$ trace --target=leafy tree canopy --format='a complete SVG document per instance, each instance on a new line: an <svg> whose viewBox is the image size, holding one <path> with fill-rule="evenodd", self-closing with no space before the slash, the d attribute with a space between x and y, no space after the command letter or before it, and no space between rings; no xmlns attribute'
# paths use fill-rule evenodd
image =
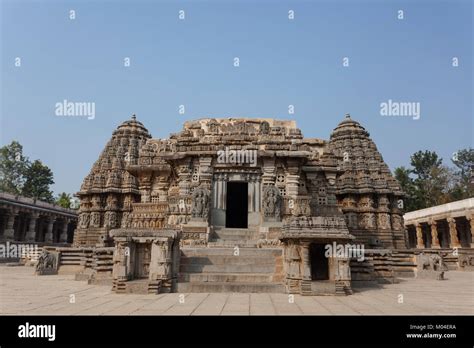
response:
<svg viewBox="0 0 474 348"><path fill-rule="evenodd" d="M405 207L406 211L412 211L471 197L474 195L473 180L474 158L474 149L464 149L456 152L453 157L452 161L455 167L451 168L442 164L442 160L435 152L429 151L419 151L413 154L410 159L411 168L399 167L395 169L394 174L406 196L405 199Z"/></svg>

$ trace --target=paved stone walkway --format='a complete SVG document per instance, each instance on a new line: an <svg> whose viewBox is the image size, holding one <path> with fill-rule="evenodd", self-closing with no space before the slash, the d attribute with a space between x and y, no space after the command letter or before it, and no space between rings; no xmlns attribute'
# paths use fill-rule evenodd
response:
<svg viewBox="0 0 474 348"><path fill-rule="evenodd" d="M277 294L210 293L141 295L112 293L109 286L86 285L86 282L73 280L73 276L34 276L32 267L8 267L0 264L0 314L49 315L128 315L161 315L283 315L383 315L387 314L400 315L459 315L474 314L474 272L447 272L447 280L441 281L422 279L404 279L400 283L385 285L381 288L358 289L354 295L345 297L325 296L310 297L295 295L293 304L288 294ZM400 295L403 295L403 303L399 303ZM73 296L76 303L69 303Z"/></svg>

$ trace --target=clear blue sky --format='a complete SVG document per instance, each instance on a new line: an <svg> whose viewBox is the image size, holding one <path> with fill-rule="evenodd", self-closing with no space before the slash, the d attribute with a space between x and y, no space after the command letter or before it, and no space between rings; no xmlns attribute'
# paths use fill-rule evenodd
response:
<svg viewBox="0 0 474 348"><path fill-rule="evenodd" d="M366 127L391 169L409 163L409 156L417 150L429 149L438 152L447 164L452 153L473 144L473 6L470 0L422 1L258 1L24 1L1 0L1 146L17 139L23 145L25 154L32 159L41 159L55 174L54 192L76 192L117 125L135 113L155 137L164 137L179 130L184 120L205 117L271 117L296 120L305 136L328 139L331 132L347 112ZM55 116L55 104L63 100L96 102L96 119ZM380 103L390 100L421 103L421 117L418 121L408 117L384 117L380 115ZM131 67L123 67L123 57L131 57ZM397 20L398 9L404 10L405 20ZM295 20L288 21L288 10L295 10ZM240 57L240 68L233 67L233 57ZM349 68L342 67L342 57L349 57ZM452 68L452 57L459 57L459 67ZM295 105L295 115L288 115L288 104ZM76 10L76 20L69 20L70 9ZM179 20L178 12L185 9L186 20ZM180 115L177 108L185 104L186 114ZM21 67L15 67L15 57L21 57Z"/></svg>

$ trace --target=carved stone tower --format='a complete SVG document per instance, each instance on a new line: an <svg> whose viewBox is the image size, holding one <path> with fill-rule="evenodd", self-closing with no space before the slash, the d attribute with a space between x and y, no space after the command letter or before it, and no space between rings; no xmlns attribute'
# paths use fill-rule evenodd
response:
<svg viewBox="0 0 474 348"><path fill-rule="evenodd" d="M336 156L339 169L344 173L337 178L336 187L336 195L339 203L344 213L347 225L351 234L355 236L357 241L373 248L387 247L406 248L402 214L403 204L403 192L384 161L375 144L370 138L369 133L357 122L352 119L350 115L346 115L345 119L336 127L331 135L328 148Z"/></svg>
<svg viewBox="0 0 474 348"><path fill-rule="evenodd" d="M125 121L115 130L100 156L93 166L89 174L84 180L80 190L77 194L81 201L78 226L75 235L74 244L78 246L83 245L108 245L108 230L126 225L133 203L140 200L140 194L136 178L125 170L126 166L137 163L140 149L151 136L141 122L137 121L134 114L131 120Z"/></svg>

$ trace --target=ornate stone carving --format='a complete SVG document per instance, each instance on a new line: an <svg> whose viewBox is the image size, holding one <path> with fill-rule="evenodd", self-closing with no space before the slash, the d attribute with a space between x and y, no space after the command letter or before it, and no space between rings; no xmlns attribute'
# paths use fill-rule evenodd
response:
<svg viewBox="0 0 474 348"><path fill-rule="evenodd" d="M79 215L79 219L78 222L79 228L85 229L88 228L90 219L90 214L88 213L82 213Z"/></svg>
<svg viewBox="0 0 474 348"><path fill-rule="evenodd" d="M43 250L39 257L35 268L36 274L40 275L49 274L54 274L57 270L57 255L49 252L47 250Z"/></svg>
<svg viewBox="0 0 474 348"><path fill-rule="evenodd" d="M270 130L270 126L268 122L265 121L260 124L260 128L259 130L260 134L265 135L269 134Z"/></svg>
<svg viewBox="0 0 474 348"><path fill-rule="evenodd" d="M279 190L273 185L269 185L264 189L263 196L263 210L265 218L273 218L279 221L281 210L281 199Z"/></svg>
<svg viewBox="0 0 474 348"><path fill-rule="evenodd" d="M474 257L473 255L461 254L458 259L459 268L462 270L474 270Z"/></svg>
<svg viewBox="0 0 474 348"><path fill-rule="evenodd" d="M431 254L429 255L422 253L417 256L417 277L422 278L431 278L440 280L444 280L444 274L448 269L441 255L435 254Z"/></svg>
<svg viewBox="0 0 474 348"><path fill-rule="evenodd" d="M386 213L379 213L378 216L378 227L381 229L385 230L390 229L390 215Z"/></svg>
<svg viewBox="0 0 474 348"><path fill-rule="evenodd" d="M122 216L121 224L121 228L125 228L130 227L130 213L128 212L124 212Z"/></svg>
<svg viewBox="0 0 474 348"><path fill-rule="evenodd" d="M90 226L93 227L100 227L101 225L101 214L98 212L93 212L92 214L91 212L91 217Z"/></svg>
<svg viewBox="0 0 474 348"><path fill-rule="evenodd" d="M402 223L403 217L398 214L392 214L391 219L392 217L392 229L398 231L403 230L403 221Z"/></svg>
<svg viewBox="0 0 474 348"><path fill-rule="evenodd" d="M109 211L105 213L104 222L105 227L113 228L117 227L117 213L113 211Z"/></svg>
<svg viewBox="0 0 474 348"><path fill-rule="evenodd" d="M204 188L198 188L194 190L192 197L192 208L191 210L193 218L200 218L207 219L209 212L210 195L208 190Z"/></svg>
<svg viewBox="0 0 474 348"><path fill-rule="evenodd" d="M350 281L351 279L350 263L348 258L337 258L336 262L337 262L338 267L337 268L336 280L343 281Z"/></svg>
<svg viewBox="0 0 474 348"><path fill-rule="evenodd" d="M285 260L288 266L287 273L287 278L297 279L301 279L301 265L302 259L300 251L300 246L297 244L291 243L286 246L285 253Z"/></svg>
<svg viewBox="0 0 474 348"><path fill-rule="evenodd" d="M360 227L364 229L375 229L376 227L376 223L375 214L371 213L365 213L362 215L362 219L360 221Z"/></svg>

